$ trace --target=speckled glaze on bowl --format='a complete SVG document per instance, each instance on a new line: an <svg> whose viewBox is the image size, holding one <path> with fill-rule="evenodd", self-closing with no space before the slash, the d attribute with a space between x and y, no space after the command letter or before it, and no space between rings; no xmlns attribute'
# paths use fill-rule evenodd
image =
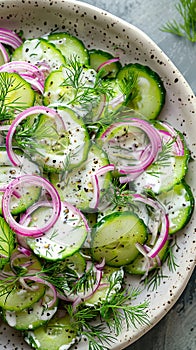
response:
<svg viewBox="0 0 196 350"><path fill-rule="evenodd" d="M79 1L60 0L56 1L46 0L6 0L0 2L0 27L23 30L25 37L37 37L55 29L62 31L67 31L83 40L87 48L99 48L114 53L116 48L120 49L122 63L137 62L148 65L158 73L162 78L167 91L166 103L160 117L170 122L185 135L193 160L190 164L187 180L196 196L196 102L194 94L180 73L167 57L155 44L152 40L137 28L104 11ZM124 329L111 349L116 350L123 349L138 339L159 321L175 303L186 286L195 265L196 242L195 238L196 226L196 217L193 213L192 219L183 231L177 237L177 247L175 252L178 266L172 274L165 265L163 273L168 276L155 291L144 290L138 298L137 304L145 299L149 299L149 306L148 313L150 317L150 325L128 330ZM12 350L16 349L25 350L30 349L18 332L8 327L0 320L0 349ZM131 277L128 282L132 285L138 285L139 280ZM86 349L86 345L79 344L72 348L76 349Z"/></svg>

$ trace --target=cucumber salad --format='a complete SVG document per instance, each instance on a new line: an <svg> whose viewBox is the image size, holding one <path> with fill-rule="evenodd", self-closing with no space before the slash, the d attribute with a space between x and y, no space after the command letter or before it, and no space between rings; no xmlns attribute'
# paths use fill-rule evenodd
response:
<svg viewBox="0 0 196 350"><path fill-rule="evenodd" d="M66 350L86 338L89 350L111 349L113 343L122 330L148 323L148 300L137 305L137 298L141 288L146 288L160 272L163 264L173 261L172 250L176 237L191 218L194 202L192 191L185 179L190 159L190 152L182 133L167 122L158 118L165 102L166 92L163 81L158 74L149 67L136 62L123 65L117 49L115 55L98 49L87 49L81 40L65 32L55 32L36 38L26 39L12 31L1 27L0 32L0 255L0 316L9 326L21 331L26 342L34 349L47 350ZM138 275L138 289L126 285L126 275Z"/></svg>

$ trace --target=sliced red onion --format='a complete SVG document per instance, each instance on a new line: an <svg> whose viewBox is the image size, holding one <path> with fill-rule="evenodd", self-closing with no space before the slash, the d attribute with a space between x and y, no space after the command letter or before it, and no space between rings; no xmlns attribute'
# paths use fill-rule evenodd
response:
<svg viewBox="0 0 196 350"><path fill-rule="evenodd" d="M4 63L10 62L9 61L9 56L4 46L0 43L0 51L2 55L3 61L4 59Z"/></svg>
<svg viewBox="0 0 196 350"><path fill-rule="evenodd" d="M37 79L39 78L35 78L29 75L30 74L21 73L20 76L30 84L34 90L39 91L42 95L44 91L44 83L42 83L42 82Z"/></svg>
<svg viewBox="0 0 196 350"><path fill-rule="evenodd" d="M168 238L169 228L169 221L167 213L166 214L164 207L157 201L152 200L154 199L148 198L147 198L139 194L133 194L134 199L137 201L139 201L148 205L152 207L156 210L159 210L161 214L162 219L161 224L161 230L159 234L158 238L155 244L151 250L147 253L148 258L152 258L156 257L160 250L162 249Z"/></svg>
<svg viewBox="0 0 196 350"><path fill-rule="evenodd" d="M8 131L6 138L6 147L8 156L13 165L18 166L20 166L20 162L18 158L14 152L12 146L12 140L17 127L21 122L29 116L37 114L45 114L52 118L56 121L59 132L63 132L61 131L65 129L65 127L64 123L61 117L54 109L43 106L34 106L29 108L18 114L12 123Z"/></svg>
<svg viewBox="0 0 196 350"><path fill-rule="evenodd" d="M164 214L162 219L161 230L158 238L154 246L148 254L149 257L152 258L156 257L165 244L168 238L169 226L169 222L168 215L166 214Z"/></svg>
<svg viewBox="0 0 196 350"><path fill-rule="evenodd" d="M22 246L18 246L17 248L19 252L20 252L26 256L27 257L28 257L32 254L31 250Z"/></svg>
<svg viewBox="0 0 196 350"><path fill-rule="evenodd" d="M34 281L35 283L39 283L44 285L48 287L50 287L48 288L52 291L53 297L53 299L49 302L48 302L47 306L48 308L52 307L55 303L57 299L57 295L56 288L49 282L44 278L44 275L43 278L36 276L23 276L22 278L24 282L29 281Z"/></svg>
<svg viewBox="0 0 196 350"><path fill-rule="evenodd" d="M119 62L119 58L117 57L109 59L108 60L102 63L98 66L97 71L98 71L106 66L107 66L113 63L118 62Z"/></svg>
<svg viewBox="0 0 196 350"><path fill-rule="evenodd" d="M2 206L2 210L4 218L13 230L14 231L24 236L32 236L37 237L42 235L50 229L54 225L58 218L60 214L61 208L61 203L59 195L57 191L51 183L47 180L39 176L35 175L24 175L17 178L10 182L5 191L3 195ZM25 184L31 184L36 186L40 186L45 189L46 189L49 194L50 195L53 207L53 213L47 223L42 227L26 227L17 222L12 215L10 211L10 203L13 192L17 186Z"/></svg>
<svg viewBox="0 0 196 350"><path fill-rule="evenodd" d="M20 37L14 32L8 29L2 28L0 28L0 42L4 44L8 45L15 49L21 45L23 43Z"/></svg>
<svg viewBox="0 0 196 350"><path fill-rule="evenodd" d="M136 165L130 166L121 166L117 167L117 170L122 174L130 174L134 173L139 175L142 172L156 159L158 152L162 149L162 145L160 136L157 130L148 122L144 120L135 118L126 118L126 120L121 122L116 123L112 125L102 134L101 138L103 141L112 130L119 127L120 126L125 126L130 125L138 128L144 131L148 137L148 138L150 142L150 147L147 147L145 152L143 152L143 153L140 160L141 163ZM123 183L123 177L121 177L119 182Z"/></svg>
<svg viewBox="0 0 196 350"><path fill-rule="evenodd" d="M22 61L12 61L14 62L9 62L1 66L0 67L0 72L10 72L17 73L24 79L31 84L34 89L40 91L42 94L44 90L44 86L45 78L43 72L36 66L28 62Z"/></svg>
<svg viewBox="0 0 196 350"><path fill-rule="evenodd" d="M19 199L20 197L21 199L21 197L20 193L16 190L14 190L13 193L14 196ZM4 186L0 188L0 192L5 192L5 191L7 187L7 185L4 185Z"/></svg>
<svg viewBox="0 0 196 350"><path fill-rule="evenodd" d="M91 177L91 181L93 185L93 198L91 201L89 205L89 207L93 209L97 209L99 204L100 196L100 190L99 181L98 177L103 175L110 171L114 171L115 170L115 166L113 164L109 164L104 166L103 166L98 169Z"/></svg>
<svg viewBox="0 0 196 350"><path fill-rule="evenodd" d="M72 305L73 309L76 310L76 308L80 303L85 301L92 297L93 295L98 289L100 285L103 273L102 270L98 269L95 268L97 267L94 267L96 271L96 281L92 287L93 288L89 288L87 292L86 290L85 293L77 293L77 297L74 301Z"/></svg>
<svg viewBox="0 0 196 350"><path fill-rule="evenodd" d="M103 166L99 168L96 172L96 175L99 176L103 175L110 171L114 171L115 169L115 165L113 164L110 164Z"/></svg>

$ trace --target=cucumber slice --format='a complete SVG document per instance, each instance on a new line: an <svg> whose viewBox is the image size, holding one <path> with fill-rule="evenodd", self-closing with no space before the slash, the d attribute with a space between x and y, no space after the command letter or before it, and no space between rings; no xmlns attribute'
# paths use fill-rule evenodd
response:
<svg viewBox="0 0 196 350"><path fill-rule="evenodd" d="M64 85L64 83L68 77L67 74L67 68L63 67L61 69L54 71L50 73L45 81L44 91L43 96L43 102L47 107L47 105L57 103L63 105L67 105L70 101L74 100L74 98L76 94L76 90L74 86L70 84L71 85Z"/></svg>
<svg viewBox="0 0 196 350"><path fill-rule="evenodd" d="M84 242L86 238L87 234L87 227L82 215L77 209L67 202L63 202L61 212L59 217L57 221L52 228L47 231L44 236L36 238L27 238L27 242L30 247L34 252L37 255L47 260L55 261L64 259L72 255L80 249ZM31 226L37 227L45 225L43 224L51 214L53 208L47 208L41 207L34 212L31 216Z"/></svg>
<svg viewBox="0 0 196 350"><path fill-rule="evenodd" d="M66 200L77 207L81 210L85 212L92 212L91 203L95 194L91 177L99 168L103 166L108 164L107 155L97 145L93 144L90 149L88 155L86 162L76 169L74 169L67 174L60 174L50 173L50 180L55 187L58 191L62 201ZM111 182L111 175L109 172L104 175L99 177L99 184L101 191L101 195L100 202L106 194Z"/></svg>
<svg viewBox="0 0 196 350"><path fill-rule="evenodd" d="M90 145L90 138L85 124L82 119L78 117L76 113L72 110L70 108L61 106L56 107L58 114L62 117L68 136L68 149L67 166L69 171L76 167L79 167L87 158Z"/></svg>
<svg viewBox="0 0 196 350"><path fill-rule="evenodd" d="M90 66L97 71L98 67L102 64L114 58L115 57L111 54L107 52L101 50L95 49L91 49L93 50L89 50L90 62ZM117 74L121 67L121 64L118 60L117 62L113 62L103 66L103 72L102 77L113 78L115 78Z"/></svg>
<svg viewBox="0 0 196 350"><path fill-rule="evenodd" d="M189 221L193 212L194 206L194 197L190 187L184 180L180 183L175 185L170 191L162 193L156 197L161 202L162 202L165 207L168 214L169 222L169 234L174 234L185 226Z"/></svg>
<svg viewBox="0 0 196 350"><path fill-rule="evenodd" d="M134 181L135 191L138 192L142 192L145 188L148 189L150 188L155 194L158 194L166 192L173 188L173 186L181 182L184 178L186 174L188 169L188 165L190 157L190 152L186 145L183 135L179 131L178 133L184 146L184 156L176 156L172 149L168 148L165 162L159 161L159 158L153 163Z"/></svg>
<svg viewBox="0 0 196 350"><path fill-rule="evenodd" d="M130 212L124 211L126 212L116 212L109 215L105 217L101 220L93 227L92 231L92 235L91 250L93 258L97 261L102 261L100 260L105 259L107 265L112 266L123 266L128 264L136 258L139 252L135 245L136 242L143 244L147 237L147 230L146 226L142 220L135 214Z"/></svg>
<svg viewBox="0 0 196 350"><path fill-rule="evenodd" d="M117 76L120 86L124 81L128 86L131 75L135 75L136 79L137 79L132 90L131 91L130 96L126 96L127 101L126 105L132 109L133 109L142 115L147 119L155 119L159 115L162 108L165 102L165 96L166 92L162 81L158 74L149 67L136 63L134 64L129 64L123 67L119 72Z"/></svg>
<svg viewBox="0 0 196 350"><path fill-rule="evenodd" d="M82 274L84 272L86 265L86 261L84 257L80 252L76 252L71 256L68 257L61 263L70 269L77 271L78 274Z"/></svg>
<svg viewBox="0 0 196 350"><path fill-rule="evenodd" d="M37 38L35 39L29 39L25 40L23 44L13 52L12 59L12 61L26 61L39 66L40 62L47 62L51 70L56 70L60 68L60 66L66 64L65 59L61 52L51 43L46 40L42 38Z"/></svg>
<svg viewBox="0 0 196 350"><path fill-rule="evenodd" d="M15 235L13 231L12 231L7 223L4 219L5 218L0 217L0 259L5 259L4 262L4 264L6 260L9 259L14 249L15 243Z"/></svg>
<svg viewBox="0 0 196 350"><path fill-rule="evenodd" d="M44 97L43 101L45 105L57 103L63 105L70 105L79 111L81 110L85 113L92 109L94 105L99 104L100 95L99 97L96 92L94 87L96 82L96 71L91 68L86 68L81 66L77 64L73 64L69 66L67 65L56 71L51 72L47 78L45 82L44 93Z"/></svg>
<svg viewBox="0 0 196 350"><path fill-rule="evenodd" d="M100 145L107 154L110 162L111 163L115 164L117 169L120 169L127 166L135 166L140 165L140 155L145 148L149 145L149 140L145 132L138 127L134 126L130 123L125 121L123 122L118 122L109 126L104 130L99 132L97 136L97 140Z"/></svg>
<svg viewBox="0 0 196 350"><path fill-rule="evenodd" d="M135 260L131 263L125 266L125 272L130 274L137 275L143 275L147 272L147 268L149 272L158 267L158 263L156 258L151 259L150 266L150 268L148 268L146 259L145 258L140 252L139 254ZM167 240L163 247L158 254L160 261L163 261L169 244L169 240L168 242ZM150 234L147 241L147 245L149 241L150 243L151 236Z"/></svg>
<svg viewBox="0 0 196 350"><path fill-rule="evenodd" d="M45 286L42 284L34 282L31 282L31 289L25 289L20 283L17 275L13 275L13 279L10 278L0 283L0 308L11 311L15 311L17 312L28 308L40 299L44 295L45 291ZM15 259L14 263L14 267L22 269L22 264L25 276L28 276L30 270L41 270L41 265L37 258L33 254L31 257L25 258L27 257ZM8 274L13 274L13 270L11 269L10 264L6 264L2 270ZM26 263L29 267L24 267Z"/></svg>
<svg viewBox="0 0 196 350"><path fill-rule="evenodd" d="M88 51L85 47L82 41L66 32L61 32L63 33L54 33L47 36L47 40L51 43L52 43L59 49L66 60L66 63L70 63L68 62L75 60L79 62L84 65L88 65L89 63L89 56Z"/></svg>
<svg viewBox="0 0 196 350"><path fill-rule="evenodd" d="M14 118L17 112L20 112L33 105L35 100L35 94L29 83L25 80L18 74L16 73L0 72L0 88L2 101L1 114L1 120L11 119L10 117Z"/></svg>
<svg viewBox="0 0 196 350"><path fill-rule="evenodd" d="M32 141L27 134L27 140L26 140L22 130L21 135L16 133L16 140L19 146L22 144L22 148L27 155L36 163L44 168L45 171L61 172L69 170L80 165L87 157L89 145L89 135L86 127L82 120L69 108L59 106L55 107L58 113L62 118L65 128L64 130L60 129L57 122L46 114L42 114L38 116L33 116L30 121L34 126L33 136ZM23 125L24 131L29 128L29 119Z"/></svg>
<svg viewBox="0 0 196 350"><path fill-rule="evenodd" d="M16 311L3 310L3 316L4 320L8 323L8 325L18 330L23 330L21 331L35 329L41 326L45 323L47 322L53 317L57 310L57 301L56 301L54 306L50 308L48 308L47 304L49 303L52 298L50 291L46 291L44 295L39 301L32 305L28 308L21 311L16 312Z"/></svg>
<svg viewBox="0 0 196 350"><path fill-rule="evenodd" d="M7 155L6 149L1 147L0 150L0 186L2 187L8 184L17 177L21 176L25 174L40 174L40 170L39 167L28 159L24 157L24 154L18 149L13 150L17 153L17 156L20 160L21 166L17 167L13 166ZM17 191L20 195L19 199L13 195L10 202L10 206L12 215L16 215L24 211L36 201L37 201L40 195L40 188L38 188L29 184L24 185L21 188L19 184ZM0 192L0 201L2 200L3 192ZM2 209L0 205L0 214L2 214Z"/></svg>
<svg viewBox="0 0 196 350"><path fill-rule="evenodd" d="M24 333L26 342L35 349L46 350L67 350L75 343L76 339L76 332L69 316L67 315L61 318L55 317L49 321L47 325L42 326L38 328L33 331L28 331Z"/></svg>

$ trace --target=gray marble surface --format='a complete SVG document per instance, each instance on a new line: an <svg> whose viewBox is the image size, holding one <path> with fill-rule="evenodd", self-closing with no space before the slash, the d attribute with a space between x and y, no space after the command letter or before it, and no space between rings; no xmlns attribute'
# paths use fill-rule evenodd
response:
<svg viewBox="0 0 196 350"><path fill-rule="evenodd" d="M184 39L160 31L160 27L165 24L168 20L180 18L175 8L175 4L179 1L163 0L160 1L156 0L86 0L85 2L103 9L137 26L153 39L173 62L184 76L195 93L196 93L196 45ZM133 344L126 349L129 350L196 350L196 272L194 272L185 290L177 302L167 315L149 332Z"/></svg>

